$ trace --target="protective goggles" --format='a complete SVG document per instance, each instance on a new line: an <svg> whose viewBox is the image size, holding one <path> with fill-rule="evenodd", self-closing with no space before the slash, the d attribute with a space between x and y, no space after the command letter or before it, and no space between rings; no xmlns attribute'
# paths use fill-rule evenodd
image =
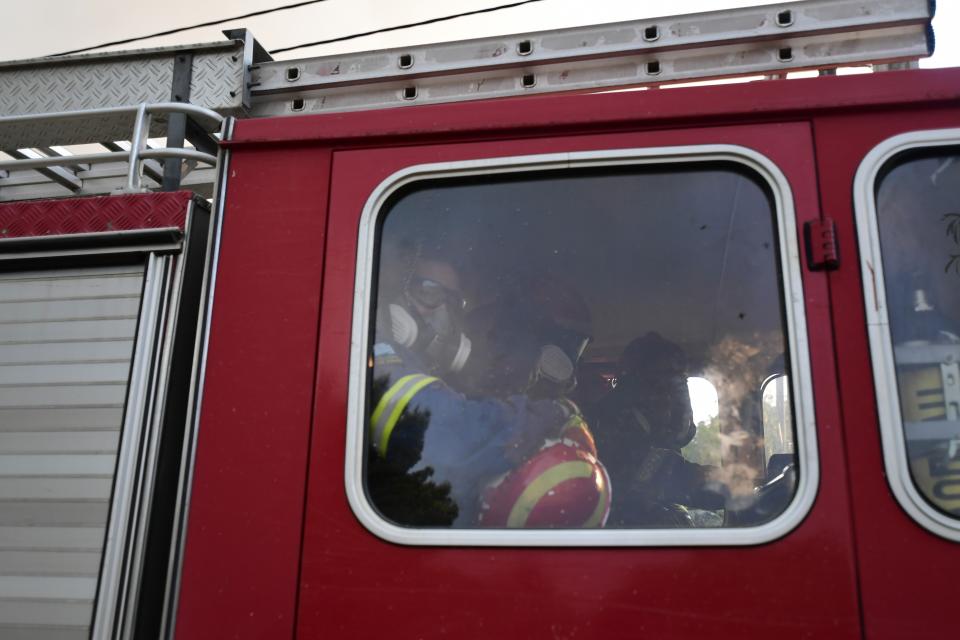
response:
<svg viewBox="0 0 960 640"><path fill-rule="evenodd" d="M409 283L408 293L413 300L427 308L434 309L446 304L450 309L462 310L466 305L466 301L459 291L446 287L432 279L417 277L413 277Z"/></svg>

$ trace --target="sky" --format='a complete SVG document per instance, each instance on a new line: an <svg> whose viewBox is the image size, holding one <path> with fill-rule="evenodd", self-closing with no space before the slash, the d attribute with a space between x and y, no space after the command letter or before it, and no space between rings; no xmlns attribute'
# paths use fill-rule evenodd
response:
<svg viewBox="0 0 960 640"><path fill-rule="evenodd" d="M294 3L290 0L169 0L148 3L141 0L33 0L29 3L12 0L0 0L4 18L0 22L0 61L31 58ZM280 54L278 60L361 51L641 19L672 15L767 4L753 0L672 0L668 3L636 0L542 0L531 4L419 27ZM511 0L421 0L406 3L393 0L326 0L316 4L116 47L123 49L215 41L222 39L221 29L245 27L269 50L510 3ZM938 48L933 58L920 62L923 67L960 66L960 0L941 0L934 23Z"/></svg>

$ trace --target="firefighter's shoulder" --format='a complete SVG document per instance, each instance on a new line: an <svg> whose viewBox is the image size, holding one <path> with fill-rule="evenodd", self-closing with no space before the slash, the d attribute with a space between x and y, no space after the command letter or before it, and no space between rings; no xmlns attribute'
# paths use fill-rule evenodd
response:
<svg viewBox="0 0 960 640"><path fill-rule="evenodd" d="M373 353L374 365L378 367L398 365L403 364L403 359L394 346L387 342L379 342L373 345Z"/></svg>

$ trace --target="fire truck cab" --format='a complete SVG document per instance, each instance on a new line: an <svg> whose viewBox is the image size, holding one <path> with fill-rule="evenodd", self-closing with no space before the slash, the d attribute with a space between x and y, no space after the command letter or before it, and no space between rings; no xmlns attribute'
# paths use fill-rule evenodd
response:
<svg viewBox="0 0 960 640"><path fill-rule="evenodd" d="M941 637L953 630L951 575L960 565L960 72L918 69L912 60L931 51L931 2L807 2L410 49L295 61L271 61L246 32L213 46L0 65L14 90L0 130L0 350L0 629L4 638L552 637ZM25 83L162 64L174 97L82 112L76 105L29 111ZM764 80L677 87L682 81L751 74ZM213 105L214 83L240 79L229 104ZM834 69L873 63L877 72L845 76ZM96 143L107 150L59 152L52 146ZM129 146L112 142L133 120Z"/></svg>

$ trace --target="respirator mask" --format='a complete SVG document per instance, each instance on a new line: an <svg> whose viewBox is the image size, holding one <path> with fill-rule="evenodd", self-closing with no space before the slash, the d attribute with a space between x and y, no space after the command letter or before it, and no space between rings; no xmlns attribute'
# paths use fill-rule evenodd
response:
<svg viewBox="0 0 960 640"><path fill-rule="evenodd" d="M460 330L459 316L465 306L465 301L460 293L428 278L412 277L405 290L403 304L395 303L388 305L393 338L398 344L424 354L442 370L458 373L465 365L471 352L471 342Z"/></svg>
<svg viewBox="0 0 960 640"><path fill-rule="evenodd" d="M560 336L555 329L549 343L542 345L536 358L531 373L530 388L537 395L558 396L572 391L576 384L576 366L589 342L590 338L571 332L565 332Z"/></svg>

